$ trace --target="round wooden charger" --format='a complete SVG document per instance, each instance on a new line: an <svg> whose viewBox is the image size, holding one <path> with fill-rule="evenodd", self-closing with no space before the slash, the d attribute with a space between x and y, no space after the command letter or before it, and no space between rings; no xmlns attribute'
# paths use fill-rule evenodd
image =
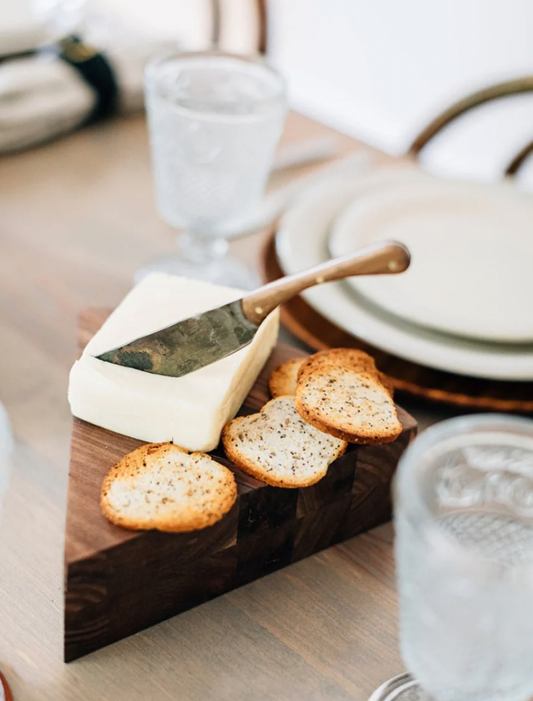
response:
<svg viewBox="0 0 533 701"><path fill-rule="evenodd" d="M0 701L13 701L13 697L11 693L10 689L6 680L0 671Z"/></svg>
<svg viewBox="0 0 533 701"><path fill-rule="evenodd" d="M313 309L299 296L282 306L281 313L282 324L294 335L312 348L319 350L335 347L351 347L365 350L374 357L379 368L389 376L398 391L436 402L444 403L471 409L521 413L533 413L533 382L517 382L489 380L454 374L429 368L394 356L376 348L342 330ZM264 279L269 282L283 276L275 251L274 236L270 236L262 254L262 270Z"/></svg>

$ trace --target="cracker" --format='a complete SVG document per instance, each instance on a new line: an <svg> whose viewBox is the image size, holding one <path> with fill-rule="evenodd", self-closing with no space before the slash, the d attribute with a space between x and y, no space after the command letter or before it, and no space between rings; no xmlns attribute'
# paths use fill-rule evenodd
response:
<svg viewBox="0 0 533 701"><path fill-rule="evenodd" d="M237 418L227 424L222 432L222 442L227 456L236 465L259 480L273 486L294 488L309 486L317 482L326 475L329 465L344 453L347 446L346 442L325 434L304 421L296 411L293 397L283 396L271 400L256 414Z"/></svg>
<svg viewBox="0 0 533 701"><path fill-rule="evenodd" d="M270 377L269 382L269 386L270 392L273 398L280 396L295 396L297 378L299 369L305 361L305 358L296 358L291 360L287 361L275 368Z"/></svg>
<svg viewBox="0 0 533 701"><path fill-rule="evenodd" d="M372 358L362 351L351 349L333 349L318 353L306 360L299 370L295 398L296 409L303 419L322 431L349 442L363 444L380 444L394 441L400 434L402 429L392 397L390 381L378 371Z"/></svg>
<svg viewBox="0 0 533 701"><path fill-rule="evenodd" d="M191 453L171 443L146 444L128 454L110 470L103 483L101 495L101 507L107 519L117 525L128 529L143 530L154 529L167 532L187 532L205 528L219 521L232 507L237 497L237 487L233 473L227 468L203 453Z"/></svg>

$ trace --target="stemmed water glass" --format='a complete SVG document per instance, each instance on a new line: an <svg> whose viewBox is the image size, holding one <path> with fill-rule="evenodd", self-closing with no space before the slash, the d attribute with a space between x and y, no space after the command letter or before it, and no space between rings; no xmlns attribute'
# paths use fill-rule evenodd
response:
<svg viewBox="0 0 533 701"><path fill-rule="evenodd" d="M400 604L400 642L403 659L412 675L401 675L385 684L371 698L382 701L432 699L436 701L528 701L533 695L533 420L495 415L455 418L430 429L409 448L400 463L395 488L396 550Z"/></svg>
<svg viewBox="0 0 533 701"><path fill-rule="evenodd" d="M281 76L263 61L214 51L166 54L153 59L146 69L146 100L157 206L161 217L170 225L181 230L176 253L156 259L138 273L137 280L153 270L244 288L256 286L255 278L247 267L235 260L225 257L231 235L243 228L262 196L287 111L285 84Z"/></svg>

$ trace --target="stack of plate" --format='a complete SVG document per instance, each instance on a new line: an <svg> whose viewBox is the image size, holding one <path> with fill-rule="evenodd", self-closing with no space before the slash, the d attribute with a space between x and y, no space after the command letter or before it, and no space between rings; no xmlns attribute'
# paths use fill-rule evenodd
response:
<svg viewBox="0 0 533 701"><path fill-rule="evenodd" d="M304 300L317 313L347 333L397 357L425 367L476 378L516 382L533 381L533 196L519 191L508 184L486 185L436 179L409 165L397 164L348 181L331 181L306 193L283 219L275 241L278 261L285 275L294 273L378 240L395 239L404 242L412 252L412 267L402 275L351 279L314 288L303 293Z"/></svg>

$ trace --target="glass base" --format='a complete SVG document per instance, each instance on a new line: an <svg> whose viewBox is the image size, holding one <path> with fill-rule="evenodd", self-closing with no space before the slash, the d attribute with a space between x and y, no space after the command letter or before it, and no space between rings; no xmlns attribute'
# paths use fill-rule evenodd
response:
<svg viewBox="0 0 533 701"><path fill-rule="evenodd" d="M419 682L414 679L407 672L396 676L392 678L379 687L370 697L368 701L431 701L431 699L420 686Z"/></svg>
<svg viewBox="0 0 533 701"><path fill-rule="evenodd" d="M173 275L202 280L215 284L247 290L253 290L261 284L257 274L242 262L232 258L224 258L206 262L195 262L184 257L179 253L158 257L137 271L133 279L136 284L149 274L153 272L162 272Z"/></svg>

